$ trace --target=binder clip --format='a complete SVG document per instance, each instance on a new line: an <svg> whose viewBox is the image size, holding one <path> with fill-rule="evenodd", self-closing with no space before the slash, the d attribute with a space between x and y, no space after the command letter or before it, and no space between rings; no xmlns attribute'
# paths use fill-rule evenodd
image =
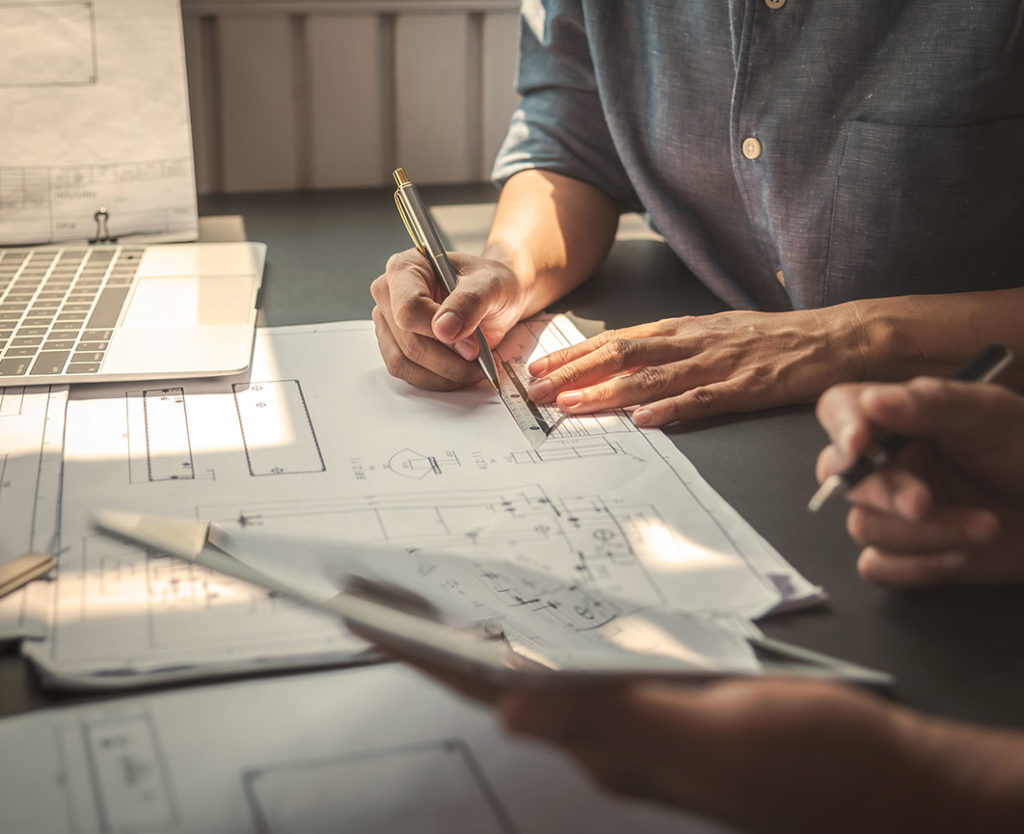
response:
<svg viewBox="0 0 1024 834"><path fill-rule="evenodd" d="M94 213L94 217L96 224L96 230L94 239L90 240L90 243L105 244L111 244L116 243L116 238L111 236L109 232L108 225L110 214L106 207L101 207Z"/></svg>

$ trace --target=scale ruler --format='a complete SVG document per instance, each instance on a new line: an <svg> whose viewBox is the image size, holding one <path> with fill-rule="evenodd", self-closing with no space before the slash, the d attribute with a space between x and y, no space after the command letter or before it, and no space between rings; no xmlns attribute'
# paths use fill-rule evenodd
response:
<svg viewBox="0 0 1024 834"><path fill-rule="evenodd" d="M522 375L526 374L525 368L517 368L509 362L499 357L497 364L498 375L501 388L500 397L533 449L538 448L559 426L567 415L554 406L538 405L529 399Z"/></svg>

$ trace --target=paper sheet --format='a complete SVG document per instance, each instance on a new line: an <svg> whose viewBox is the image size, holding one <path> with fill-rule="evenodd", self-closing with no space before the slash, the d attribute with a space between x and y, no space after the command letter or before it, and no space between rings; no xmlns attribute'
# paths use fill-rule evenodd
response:
<svg viewBox="0 0 1024 834"><path fill-rule="evenodd" d="M102 831L221 832L264 834L453 834L562 834L576 831L591 834L722 834L723 828L647 804L617 799L598 791L567 758L548 748L504 737L489 711L470 705L406 668L378 667L179 690L164 694L40 712L0 721L0 829L7 834L97 834Z"/></svg>
<svg viewBox="0 0 1024 834"><path fill-rule="evenodd" d="M95 213L103 206L109 214L107 231L114 237L142 234L155 239L194 239L197 232L196 193L186 83L180 6L177 0L84 0L58 3L33 0L0 4L0 170L0 245L93 239L97 232Z"/></svg>
<svg viewBox="0 0 1024 834"><path fill-rule="evenodd" d="M0 531L0 564L28 552L56 553L57 541L64 419L68 390L66 386L0 388ZM39 581L0 599L0 641L24 637L42 638L46 634L47 582Z"/></svg>
<svg viewBox="0 0 1024 834"><path fill-rule="evenodd" d="M259 330L251 373L244 378L75 389L67 408L60 562L46 643L27 645L29 655L53 674L79 683L130 682L139 673L185 676L229 670L343 659L363 648L335 622L226 577L101 536L89 524L95 507L214 520L230 532L254 529L333 540L376 543L504 559L599 594L614 594L644 605L714 615L756 617L791 599L813 598L818 593L716 494L661 431L639 430L621 413L566 420L556 437L533 450L495 393L483 385L468 391L439 394L414 389L386 374L369 321ZM512 343L523 345L550 325L536 321L519 326ZM553 327L569 339L572 325L560 317Z"/></svg>
<svg viewBox="0 0 1024 834"><path fill-rule="evenodd" d="M756 673L761 667L747 638L749 633L716 621L616 595L578 577L561 577L532 568L521 560L507 560L490 553L461 555L417 548L387 548L278 536L249 528L226 536L217 524L213 543L238 561L287 588L297 589L302 598L325 604L354 577L367 580L420 610L429 605L434 618L448 625L493 634L496 627L516 653L549 668L564 670L606 670L646 672L693 670L711 670L723 673Z"/></svg>

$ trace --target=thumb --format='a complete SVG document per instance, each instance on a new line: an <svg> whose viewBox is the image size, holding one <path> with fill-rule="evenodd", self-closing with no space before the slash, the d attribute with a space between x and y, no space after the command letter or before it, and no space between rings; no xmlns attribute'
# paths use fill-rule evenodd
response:
<svg viewBox="0 0 1024 834"><path fill-rule="evenodd" d="M502 308L504 304L502 284L493 271L485 266L478 257L452 253L450 259L457 276L456 287L441 303L432 320L433 333L440 341L450 344L470 338L486 319Z"/></svg>

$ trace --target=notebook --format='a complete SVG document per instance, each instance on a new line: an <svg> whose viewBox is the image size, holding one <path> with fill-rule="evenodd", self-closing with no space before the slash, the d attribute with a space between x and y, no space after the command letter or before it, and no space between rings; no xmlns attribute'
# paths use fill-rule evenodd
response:
<svg viewBox="0 0 1024 834"><path fill-rule="evenodd" d="M249 366L253 342L258 295L266 252L265 244L249 242L225 242L158 245L59 245L40 247L0 248L0 386L214 376L241 372Z"/></svg>

